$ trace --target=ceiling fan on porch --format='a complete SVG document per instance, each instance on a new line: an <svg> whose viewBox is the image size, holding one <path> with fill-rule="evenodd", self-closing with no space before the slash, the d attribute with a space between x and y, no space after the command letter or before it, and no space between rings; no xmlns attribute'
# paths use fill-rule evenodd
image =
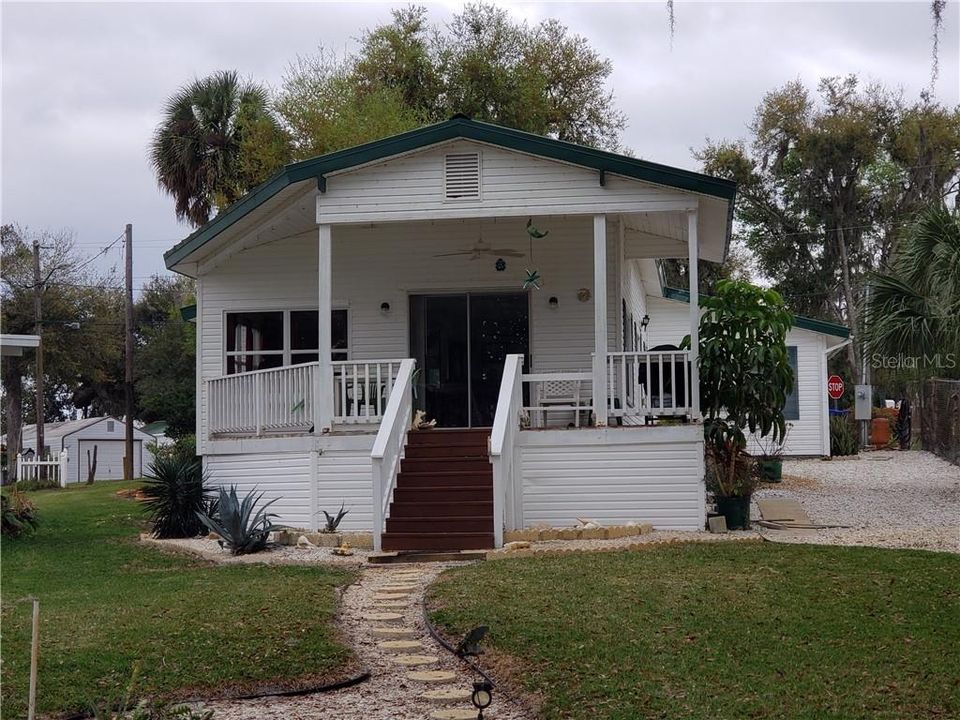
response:
<svg viewBox="0 0 960 720"><path fill-rule="evenodd" d="M516 258L525 256L525 253L509 248L493 248L486 244L481 238L470 248L458 251L434 254L435 258L459 256L469 256L469 260L477 260L484 256L505 257L511 257Z"/></svg>

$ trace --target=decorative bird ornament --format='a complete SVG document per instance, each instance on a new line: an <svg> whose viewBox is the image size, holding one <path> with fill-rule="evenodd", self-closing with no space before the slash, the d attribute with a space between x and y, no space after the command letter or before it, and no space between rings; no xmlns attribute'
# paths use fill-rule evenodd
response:
<svg viewBox="0 0 960 720"><path fill-rule="evenodd" d="M529 235L533 238L539 239L545 237L549 234L549 230L545 231L541 231L535 227L532 223L532 218L528 218L526 225L526 230Z"/></svg>

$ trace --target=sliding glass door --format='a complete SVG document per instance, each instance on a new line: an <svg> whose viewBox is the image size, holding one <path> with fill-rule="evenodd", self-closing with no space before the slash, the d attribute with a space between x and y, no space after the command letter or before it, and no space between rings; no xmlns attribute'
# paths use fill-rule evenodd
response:
<svg viewBox="0 0 960 720"><path fill-rule="evenodd" d="M493 422L505 358L512 353L529 354L529 306L527 293L469 293L471 294L417 295L410 297L410 332L411 350L418 363L416 408L423 410L442 427L490 427Z"/></svg>

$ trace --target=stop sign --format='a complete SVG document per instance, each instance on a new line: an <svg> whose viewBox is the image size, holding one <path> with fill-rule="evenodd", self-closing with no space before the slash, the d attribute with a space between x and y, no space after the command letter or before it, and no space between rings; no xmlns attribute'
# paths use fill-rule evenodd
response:
<svg viewBox="0 0 960 720"><path fill-rule="evenodd" d="M828 378L827 387L829 397L836 400L842 397L844 390L844 383L841 377L837 375L832 375Z"/></svg>

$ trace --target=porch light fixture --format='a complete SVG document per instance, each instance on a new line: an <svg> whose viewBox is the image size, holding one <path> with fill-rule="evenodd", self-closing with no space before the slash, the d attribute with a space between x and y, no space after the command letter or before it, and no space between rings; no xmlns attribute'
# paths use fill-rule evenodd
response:
<svg viewBox="0 0 960 720"><path fill-rule="evenodd" d="M492 702L492 683L487 680L474 682L471 698L471 702L478 710L478 720L483 720L483 710L490 706Z"/></svg>
<svg viewBox="0 0 960 720"><path fill-rule="evenodd" d="M641 320L641 328L645 331L650 321L649 315L645 314Z"/></svg>
<svg viewBox="0 0 960 720"><path fill-rule="evenodd" d="M555 296L551 296L548 301L549 305L552 309L557 309L559 305L558 298Z"/></svg>
<svg viewBox="0 0 960 720"><path fill-rule="evenodd" d="M382 302L380 306L380 309L381 313L385 315L389 313L391 308L389 302Z"/></svg>

